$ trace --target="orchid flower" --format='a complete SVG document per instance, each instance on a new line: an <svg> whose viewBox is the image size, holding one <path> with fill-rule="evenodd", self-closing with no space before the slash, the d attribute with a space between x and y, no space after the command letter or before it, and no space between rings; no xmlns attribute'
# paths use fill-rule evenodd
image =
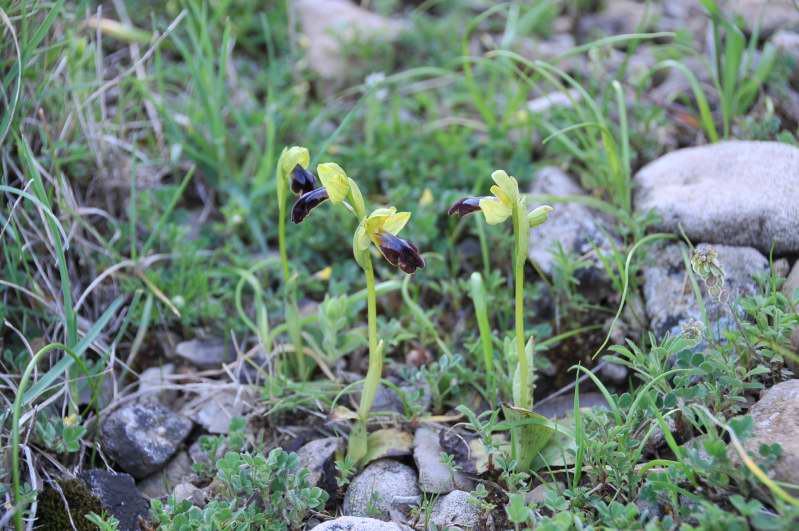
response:
<svg viewBox="0 0 799 531"><path fill-rule="evenodd" d="M291 187L301 195L291 210L291 218L294 223L302 223L315 208L327 201L335 205L342 205L360 220L353 238L353 253L356 261L364 271L367 287L367 311L369 354L369 365L361 396L357 421L349 435L348 444L348 456L356 463L362 462L368 450L367 421L381 378L383 363L383 342L378 339L375 279L371 250L372 243L390 264L410 275L426 264L415 245L397 236L411 218L410 212L397 212L397 208L378 208L367 216L364 200L357 183L347 176L346 172L337 163L321 163L316 169L320 186L316 186L317 178L299 163L291 172Z"/></svg>
<svg viewBox="0 0 799 531"><path fill-rule="evenodd" d="M532 415L532 387L534 380L533 351L533 337L529 342L525 342L524 319L524 270L527 259L529 243L529 229L540 225L546 221L553 207L545 205L540 206L528 213L525 196L520 194L517 180L502 170L495 170L491 177L495 184L489 189L493 195L461 198L447 210L450 216L463 216L480 211L489 225L496 225L512 219L514 233L515 337L517 365L513 383L513 401L516 407L521 410L528 416ZM524 469L551 435L533 425L520 429L512 430L514 455ZM508 415L519 417L509 410Z"/></svg>

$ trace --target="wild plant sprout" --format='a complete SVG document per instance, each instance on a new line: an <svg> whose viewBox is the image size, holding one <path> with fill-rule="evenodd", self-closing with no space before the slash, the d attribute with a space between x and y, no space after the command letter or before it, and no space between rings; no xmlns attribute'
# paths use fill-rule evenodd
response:
<svg viewBox="0 0 799 531"><path fill-rule="evenodd" d="M528 212L524 195L520 194L517 180L502 170L496 170L491 174L495 184L490 188L492 196L466 197L453 204L448 211L449 215L463 216L480 211L489 225L497 225L510 220L513 226L514 242L514 255L513 259L515 296L515 351L518 359L513 381L513 402L516 409L506 410L506 414L519 421L522 426L511 430L513 457L522 469L527 469L538 452L546 443L553 432L541 424L531 424L529 418L538 417L536 422L544 420L532 412L532 385L534 379L533 353L535 340L532 336L526 342L524 326L524 270L528 256L529 230L544 223L553 207L542 205Z"/></svg>
<svg viewBox="0 0 799 531"><path fill-rule="evenodd" d="M302 223L313 209L326 201L342 206L359 220L353 239L353 254L356 261L363 270L366 279L369 358L368 370L363 387L356 422L348 439L348 456L353 463L361 463L367 452L367 421L381 378L383 363L383 341L378 339L375 276L371 253L371 245L375 246L389 263L410 275L426 264L415 245L397 236L412 216L409 212L397 212L396 208L379 208L367 215L364 198L356 182L347 176L346 172L336 163L322 163L317 166L317 173L322 186L317 186L317 179L301 163L304 159L299 158L291 172L291 187L301 195L292 208L291 218L294 223Z"/></svg>
<svg viewBox="0 0 799 531"><path fill-rule="evenodd" d="M301 380L305 380L308 375L305 363L298 307L296 302L295 283L295 278L291 275L287 253L286 242L286 219L288 194L289 189L298 196L316 187L312 175L305 170L310 165L310 155L307 147L293 146L289 148L284 148L278 160L276 171L276 188L279 212L278 235L279 253L285 293L285 318L289 335L295 352L297 374Z"/></svg>

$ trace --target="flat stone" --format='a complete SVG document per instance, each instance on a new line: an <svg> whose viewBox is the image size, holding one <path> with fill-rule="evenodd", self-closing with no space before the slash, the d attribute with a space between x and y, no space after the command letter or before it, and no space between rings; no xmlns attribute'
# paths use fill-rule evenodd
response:
<svg viewBox="0 0 799 531"><path fill-rule="evenodd" d="M782 454L773 467L769 470L769 474L773 479L795 485L799 485L799 378L780 383L765 391L759 401L753 405L749 412L753 420L753 434L743 442L744 447L753 459L758 460L760 445L779 443L782 447ZM740 458L730 445L728 452L733 462L740 463ZM794 496L797 489L792 489Z"/></svg>
<svg viewBox="0 0 799 531"><path fill-rule="evenodd" d="M102 438L104 451L124 470L136 478L143 478L160 470L177 451L192 429L192 421L155 402L128 404L111 413L102 424Z"/></svg>
<svg viewBox="0 0 799 531"><path fill-rule="evenodd" d="M344 498L343 507L344 514L350 516L357 516L374 517L384 520L388 519L395 507L394 497L401 498L419 496L420 492L417 483L417 475L413 468L390 459L381 459L370 464L351 481Z"/></svg>
<svg viewBox="0 0 799 531"><path fill-rule="evenodd" d="M204 427L211 434L227 434L229 430L229 424L233 417L239 417L243 416L252 409L253 396L244 386L240 392L234 389L223 389L219 390L209 389L200 400L195 400L185 405L181 410L182 414Z"/></svg>
<svg viewBox="0 0 799 531"><path fill-rule="evenodd" d="M477 529L480 524L480 512L478 508L475 504L470 502L471 494L462 490L455 490L444 496L439 498L435 503L431 512L430 522L441 529L456 530L466 530Z"/></svg>
<svg viewBox="0 0 799 531"><path fill-rule="evenodd" d="M149 505L147 501L137 490L133 479L130 475L101 469L91 469L81 473L79 477L87 486L92 494L99 500L104 510L118 520L120 531L138 531L140 518L146 520L149 515Z"/></svg>
<svg viewBox="0 0 799 531"><path fill-rule="evenodd" d="M167 377L171 376L175 371L175 366L171 363L167 363L159 367L152 367L145 370L139 375L139 391L144 397L153 398L166 405L172 403L175 399L177 395L177 391L162 388L172 383Z"/></svg>
<svg viewBox="0 0 799 531"><path fill-rule="evenodd" d="M186 451L179 451L169 462L164 469L139 481L137 485L141 493L151 499L166 497L180 484L190 480L193 475L191 459Z"/></svg>
<svg viewBox="0 0 799 531"><path fill-rule="evenodd" d="M401 531L404 529L399 525L392 522L387 522L371 518L347 516L343 516L338 518L324 522L312 528L315 531Z"/></svg>
<svg viewBox="0 0 799 531"><path fill-rule="evenodd" d="M303 35L307 38L302 42L307 46L306 57L310 68L321 78L327 80L337 80L346 79L348 72L348 65L342 50L342 44L358 39L392 42L406 26L403 21L384 17L357 6L348 0L293 0L291 4L297 15Z"/></svg>
<svg viewBox="0 0 799 531"><path fill-rule="evenodd" d="M610 280L596 251L606 255L612 253L612 245L607 236L611 227L600 214L585 206L577 203L553 203L553 210L544 224L530 231L529 244L529 256L541 269L545 274L550 275L555 271L556 258L559 246L565 252L586 260L587 266L577 269L575 275L583 290L599 295L610 287ZM584 192L578 183L571 177L556 167L545 167L536 172L535 181L529 193L559 196L584 196ZM530 204L531 209L548 201L535 199Z"/></svg>
<svg viewBox="0 0 799 531"><path fill-rule="evenodd" d="M231 361L232 357L227 353L224 341L220 339L195 339L193 340L180 342L176 347L176 351L177 355L192 363L192 364L201 369L218 369L226 362Z"/></svg>
<svg viewBox="0 0 799 531"><path fill-rule="evenodd" d="M740 15L750 31L757 26L762 34L769 34L781 28L799 27L799 12L792 0L731 0L727 6L730 12Z"/></svg>
<svg viewBox="0 0 799 531"><path fill-rule="evenodd" d="M683 244L667 244L653 248L651 255L656 257L656 262L643 268L643 289L646 311L650 319L651 328L657 337L662 337L668 332L674 335L681 333L684 324L690 320L703 321L699 303L694 295L685 267L682 252ZM726 293L722 301L710 295L701 279L697 278L709 320L714 329L710 331L720 338L722 331L734 325L727 301L733 302L737 297L757 294L758 288L753 275L768 272L768 261L760 252L750 247L735 247L716 245L699 244L696 249L702 251L712 247L718 254L718 261L725 273L724 289Z"/></svg>
<svg viewBox="0 0 799 531"><path fill-rule="evenodd" d="M414 460L419 471L419 486L424 493L445 494L457 489L469 491L474 487L474 483L469 477L458 471L452 471L441 460L441 455L444 451L439 442L439 431L423 426L416 429L414 440Z"/></svg>
<svg viewBox="0 0 799 531"><path fill-rule="evenodd" d="M663 220L653 226L654 230L678 233L681 225L690 240L721 244L754 247L767 254L773 243L776 254L799 253L799 231L796 224L799 219L799 148L776 142L729 141L716 144L682 149L668 154L642 168L635 177L635 210L639 213L654 210Z"/></svg>
<svg viewBox="0 0 799 531"><path fill-rule="evenodd" d="M321 484L335 489L335 466L334 462L336 452L339 446L339 439L336 437L326 437L309 442L300 448L297 453L301 466L309 470L308 482L313 486L318 486ZM333 485L327 485L325 479L333 479Z"/></svg>

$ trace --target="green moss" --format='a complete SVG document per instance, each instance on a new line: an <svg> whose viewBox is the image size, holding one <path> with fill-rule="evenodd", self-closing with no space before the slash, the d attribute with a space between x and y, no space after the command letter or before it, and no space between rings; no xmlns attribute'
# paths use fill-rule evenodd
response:
<svg viewBox="0 0 799 531"><path fill-rule="evenodd" d="M76 480L66 480L58 483L64 494L64 499L54 488L47 486L39 497L38 504L36 528L45 531L62 531L72 528L70 524L70 514L76 528L80 531L96 531L97 527L84 518L90 511L101 515L102 507L99 499L94 496L83 482ZM69 509L68 513L64 503L65 497Z"/></svg>

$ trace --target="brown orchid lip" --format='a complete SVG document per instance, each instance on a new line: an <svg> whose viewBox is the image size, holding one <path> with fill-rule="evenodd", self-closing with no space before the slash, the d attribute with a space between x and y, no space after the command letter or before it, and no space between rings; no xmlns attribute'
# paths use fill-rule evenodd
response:
<svg viewBox="0 0 799 531"><path fill-rule="evenodd" d="M316 179L314 175L297 163L291 173L291 188L292 192L301 196L316 189Z"/></svg>
<svg viewBox="0 0 799 531"><path fill-rule="evenodd" d="M292 222L296 224L300 223L306 218L310 211L328 199L328 192L324 187L320 187L304 194L297 200L293 206L291 216Z"/></svg>
<svg viewBox="0 0 799 531"><path fill-rule="evenodd" d="M448 215L453 216L453 215L464 216L480 210L479 204L482 197L477 197L469 196L461 199L455 202L448 210Z"/></svg>
<svg viewBox="0 0 799 531"><path fill-rule="evenodd" d="M388 262L397 267L407 274L413 274L417 269L425 267L425 262L423 258L419 253L418 248L408 241L389 233L384 232L379 235L380 247L381 252Z"/></svg>

